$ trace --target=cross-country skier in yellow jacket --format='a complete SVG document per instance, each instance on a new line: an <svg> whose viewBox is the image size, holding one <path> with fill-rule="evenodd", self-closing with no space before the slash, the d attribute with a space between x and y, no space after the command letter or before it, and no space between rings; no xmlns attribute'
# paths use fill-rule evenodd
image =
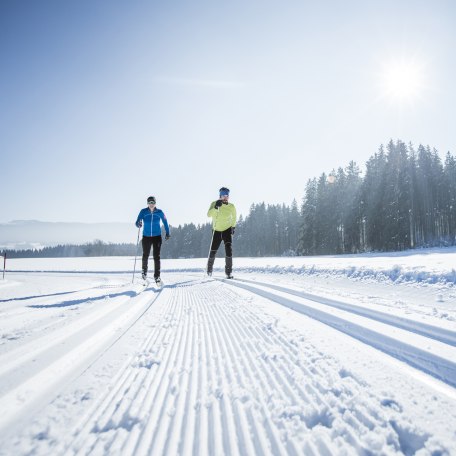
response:
<svg viewBox="0 0 456 456"><path fill-rule="evenodd" d="M207 213L208 217L212 217L213 232L207 267L207 273L210 277L212 274L216 253L223 239L225 247L225 273L227 278L232 279L232 237L234 233L236 224L236 210L235 205L229 202L229 189L223 186L219 191L220 198L212 202Z"/></svg>

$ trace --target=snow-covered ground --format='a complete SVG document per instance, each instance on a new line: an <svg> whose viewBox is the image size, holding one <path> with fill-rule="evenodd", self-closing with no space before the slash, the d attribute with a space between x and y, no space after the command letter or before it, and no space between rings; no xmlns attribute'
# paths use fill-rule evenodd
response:
<svg viewBox="0 0 456 456"><path fill-rule="evenodd" d="M214 279L203 276L204 259L162 261L163 288L132 283L133 258L8 259L6 279L0 281L0 455L85 455L224 455L456 454L456 248L383 255L235 259L235 280L223 280L222 259L217 259Z"/></svg>

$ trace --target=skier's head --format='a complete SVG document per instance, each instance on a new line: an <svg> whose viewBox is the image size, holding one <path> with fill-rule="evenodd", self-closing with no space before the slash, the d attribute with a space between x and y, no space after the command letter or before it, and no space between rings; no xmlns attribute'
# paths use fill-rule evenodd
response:
<svg viewBox="0 0 456 456"><path fill-rule="evenodd" d="M220 187L219 193L220 197L227 196L229 196L230 190L228 188L224 187L222 187L221 189Z"/></svg>
<svg viewBox="0 0 456 456"><path fill-rule="evenodd" d="M156 198L153 196L149 196L147 199L147 204L154 205L156 204Z"/></svg>

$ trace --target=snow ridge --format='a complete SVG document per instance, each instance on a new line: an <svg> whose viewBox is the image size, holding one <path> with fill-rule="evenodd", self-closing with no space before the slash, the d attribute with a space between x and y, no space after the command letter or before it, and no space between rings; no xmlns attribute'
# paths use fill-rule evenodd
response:
<svg viewBox="0 0 456 456"><path fill-rule="evenodd" d="M332 307L328 308L328 299L323 299L293 298L294 293L284 287L280 287L283 291L272 291L270 286L246 284L250 281L229 281L227 283L253 292L261 296L272 300L333 327L418 368L453 386L456 386L456 348L439 342L434 342L428 338L416 335L411 343L406 330L398 329L391 330L391 326L380 322L388 319L390 324L398 319L379 318L379 312L366 312L365 316L358 316L354 306L345 305L345 310L340 310L335 308L336 301L332 301ZM442 331L442 335L438 336L439 328L428 329L437 340L449 338L453 346L456 334L446 331ZM409 326L401 318L399 326ZM410 327L417 326L410 322Z"/></svg>

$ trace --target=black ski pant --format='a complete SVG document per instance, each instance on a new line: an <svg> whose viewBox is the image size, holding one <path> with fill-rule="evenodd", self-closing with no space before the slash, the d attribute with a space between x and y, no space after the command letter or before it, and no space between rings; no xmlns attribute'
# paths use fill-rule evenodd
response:
<svg viewBox="0 0 456 456"><path fill-rule="evenodd" d="M154 271L154 278L160 277L160 254L162 242L162 235L156 236L143 236L142 241L143 256L142 257L142 269L143 273L147 273L148 269L148 261L151 249L153 246Z"/></svg>
<svg viewBox="0 0 456 456"><path fill-rule="evenodd" d="M223 239L225 247L225 274L231 274L232 270L232 231L231 227L224 231L213 231L213 236L209 255L207 269L207 273L212 273L214 263L216 254L219 247Z"/></svg>

